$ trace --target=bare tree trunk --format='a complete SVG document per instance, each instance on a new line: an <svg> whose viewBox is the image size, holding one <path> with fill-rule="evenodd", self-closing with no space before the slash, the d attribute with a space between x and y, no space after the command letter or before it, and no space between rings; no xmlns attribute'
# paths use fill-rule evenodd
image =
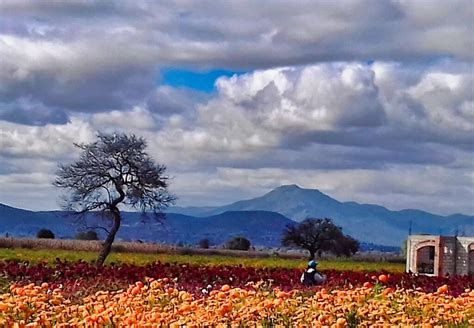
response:
<svg viewBox="0 0 474 328"><path fill-rule="evenodd" d="M307 250L309 251L310 255L308 260L314 260L315 256L315 251L311 249Z"/></svg>
<svg viewBox="0 0 474 328"><path fill-rule="evenodd" d="M103 244L102 248L96 261L96 265L98 266L102 266L105 261L111 250L112 245L114 241L115 237L116 234L119 229L121 222L120 212L119 211L116 207L113 211L113 224L112 228L107 236L107 237Z"/></svg>

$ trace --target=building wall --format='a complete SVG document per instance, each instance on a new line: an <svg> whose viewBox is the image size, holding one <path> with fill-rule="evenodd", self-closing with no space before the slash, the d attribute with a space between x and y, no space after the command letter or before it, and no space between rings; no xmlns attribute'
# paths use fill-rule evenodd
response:
<svg viewBox="0 0 474 328"><path fill-rule="evenodd" d="M443 276L450 275L454 275L456 271L455 257L455 253L457 249L456 237L440 237L440 254L442 258L441 261L441 267L439 275Z"/></svg>
<svg viewBox="0 0 474 328"><path fill-rule="evenodd" d="M458 255L456 264L457 274L462 275L470 275L468 274L474 275L473 266L472 268L473 263L469 263L470 258L471 256L471 261L474 253L474 237L457 237L458 249ZM468 270L471 266L471 271Z"/></svg>
<svg viewBox="0 0 474 328"><path fill-rule="evenodd" d="M433 266L433 275L439 275L440 263L439 264L440 258L439 254L440 252L440 236L424 235L410 235L407 241L407 255L406 270L407 272L418 273L417 263L421 260L417 257L421 256L424 261L423 255L423 251L419 254L419 250L424 247L429 246L434 247L435 251L434 261Z"/></svg>
<svg viewBox="0 0 474 328"><path fill-rule="evenodd" d="M472 243L469 249L468 260L468 262L469 274L474 276L474 246Z"/></svg>
<svg viewBox="0 0 474 328"><path fill-rule="evenodd" d="M406 272L418 273L417 263L421 262L428 263L433 262L434 270L433 275L474 275L474 237L454 237L426 235L410 235L407 241L407 251ZM434 261L430 261L428 253L428 248L423 247L428 246L434 247Z"/></svg>

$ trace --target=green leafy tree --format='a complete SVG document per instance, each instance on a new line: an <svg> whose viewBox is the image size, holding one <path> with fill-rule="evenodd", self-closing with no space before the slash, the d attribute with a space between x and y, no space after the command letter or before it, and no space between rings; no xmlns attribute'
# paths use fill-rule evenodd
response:
<svg viewBox="0 0 474 328"><path fill-rule="evenodd" d="M55 235L51 230L47 229L41 229L37 232L36 236L37 238L50 239L54 239L55 237Z"/></svg>
<svg viewBox="0 0 474 328"><path fill-rule="evenodd" d="M200 240L199 239L198 246L199 248L208 249L210 247L210 243L209 239L205 238Z"/></svg>
<svg viewBox="0 0 474 328"><path fill-rule="evenodd" d="M331 252L339 256L342 255L349 256L356 253L359 248L359 243L351 237L342 233L342 229L333 224L331 220L327 218L321 219L308 218L298 224L294 224L288 225L283 233L282 244L284 246L290 246L299 247L308 250L309 254L309 259L314 259L316 254L322 252Z"/></svg>
<svg viewBox="0 0 474 328"><path fill-rule="evenodd" d="M234 237L227 241L227 242L225 246L227 249L236 250L249 250L250 246L251 246L251 242L247 239L243 237L237 236L239 237Z"/></svg>

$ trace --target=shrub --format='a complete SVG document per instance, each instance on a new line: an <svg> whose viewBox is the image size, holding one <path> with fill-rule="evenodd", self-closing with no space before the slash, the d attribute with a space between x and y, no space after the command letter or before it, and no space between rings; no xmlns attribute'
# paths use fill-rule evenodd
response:
<svg viewBox="0 0 474 328"><path fill-rule="evenodd" d="M50 239L54 239L55 237L54 233L51 230L47 229L41 229L37 232L36 237L39 238Z"/></svg>
<svg viewBox="0 0 474 328"><path fill-rule="evenodd" d="M208 249L210 245L210 243L209 239L205 238L206 239L202 239L198 242L198 246L199 248Z"/></svg>
<svg viewBox="0 0 474 328"><path fill-rule="evenodd" d="M192 249L188 247L183 247L177 250L177 252L178 255L194 255L194 253L193 249Z"/></svg>
<svg viewBox="0 0 474 328"><path fill-rule="evenodd" d="M232 239L228 240L225 246L227 249L236 250L249 250L251 244L249 240L243 237L233 237Z"/></svg>
<svg viewBox="0 0 474 328"><path fill-rule="evenodd" d="M84 232L80 232L76 234L75 239L78 240L97 240L99 239L96 231L92 230L91 230Z"/></svg>

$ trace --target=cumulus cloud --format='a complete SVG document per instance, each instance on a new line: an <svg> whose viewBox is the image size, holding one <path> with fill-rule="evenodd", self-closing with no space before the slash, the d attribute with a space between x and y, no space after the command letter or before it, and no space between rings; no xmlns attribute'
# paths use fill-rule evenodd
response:
<svg viewBox="0 0 474 328"><path fill-rule="evenodd" d="M126 107L142 99L154 86L153 79L154 73L147 64L147 58L142 58L136 48L132 51L124 44L116 44L108 45L102 41L97 43L84 41L70 42L47 40L26 39L22 37L0 34L0 77L2 81L0 88L0 96L3 102L14 102L25 98L38 104L54 108L85 112L100 111ZM136 56L120 54L127 51L138 52Z"/></svg>
<svg viewBox="0 0 474 328"><path fill-rule="evenodd" d="M472 145L473 122L469 109L472 104L473 79L468 72L450 73L439 72L436 67L418 71L416 78L404 76L403 71L391 77L390 72L396 71L396 64L384 63L369 65L354 63L335 63L292 68L273 69L220 79L216 82L218 93L215 98L199 106L195 120L186 126L170 124L160 131L158 137L161 144L186 150L191 153L201 152L202 156L209 158L209 153L239 154L245 159L249 152L254 154L273 149L303 149L321 144L346 146L346 156L352 153L351 147L358 149L366 158L377 157L386 162L398 161L413 162L444 162L451 159L445 156L441 147L439 153L435 152L432 144L440 144L451 147L463 147ZM378 157L366 155L367 149ZM419 147L424 147L425 151L420 152ZM329 150L331 154L338 152Z"/></svg>
<svg viewBox="0 0 474 328"><path fill-rule="evenodd" d="M474 78L472 74L452 74L441 72L427 73L420 82L408 90L408 94L422 105L429 120L449 129L457 129L468 132L472 132L474 127L473 117L470 108L472 111L473 86L473 80Z"/></svg>
<svg viewBox="0 0 474 328"><path fill-rule="evenodd" d="M99 113L92 115L92 124L101 131L118 129L131 130L136 130L136 131L153 129L155 125L154 119L149 111L140 107L135 107L129 111L114 111L103 113Z"/></svg>
<svg viewBox="0 0 474 328"><path fill-rule="evenodd" d="M75 118L72 122L62 125L48 125L40 127L33 127L0 121L0 156L6 156L28 158L57 158L68 157L72 151L74 142L90 142L93 138L94 132L87 123Z"/></svg>
<svg viewBox="0 0 474 328"><path fill-rule="evenodd" d="M377 99L377 89L374 83L374 72L369 68L359 64L335 64L327 65L321 64L298 69L290 68L286 69L268 70L230 79L222 78L217 81L217 86L222 95L234 102L238 102L254 111L261 111L260 117L265 116L265 125L273 129L282 130L292 129L297 130L330 130L334 128L376 126L381 124L384 118L383 108Z"/></svg>

